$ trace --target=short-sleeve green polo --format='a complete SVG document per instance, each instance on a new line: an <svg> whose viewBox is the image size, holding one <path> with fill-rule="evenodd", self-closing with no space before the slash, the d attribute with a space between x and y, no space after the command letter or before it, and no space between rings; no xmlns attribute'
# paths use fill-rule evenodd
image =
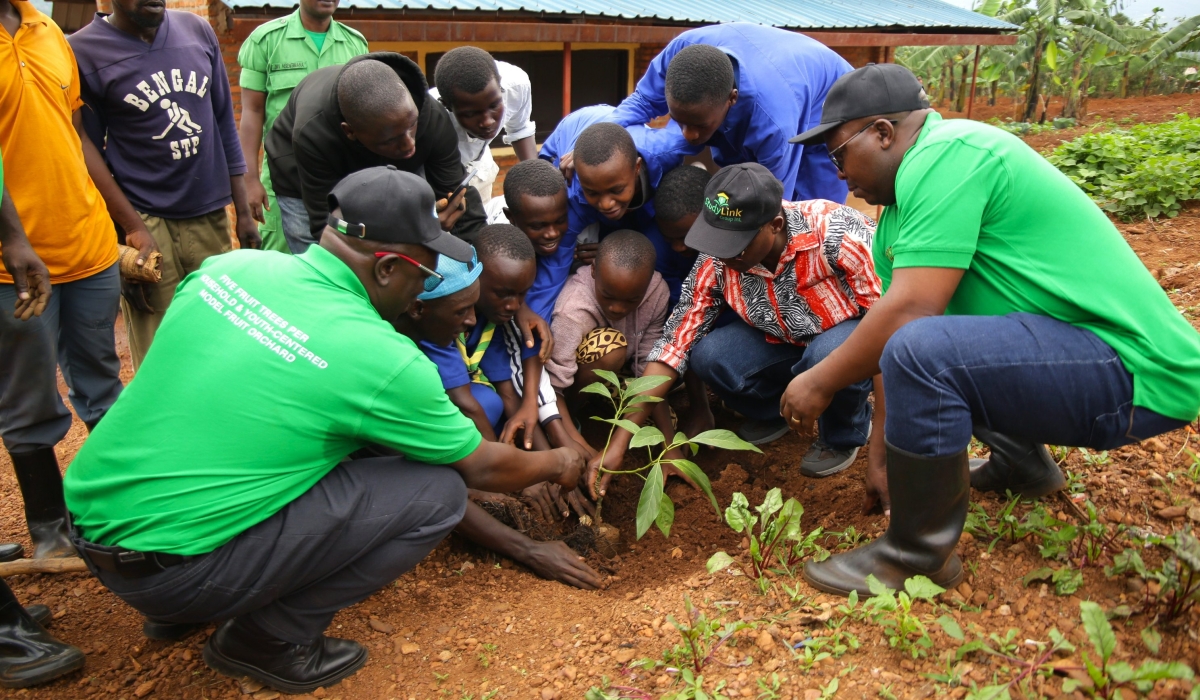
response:
<svg viewBox="0 0 1200 700"><path fill-rule="evenodd" d="M916 142L904 156L896 176L896 204L883 209L872 248L876 270L887 290L894 268L937 267L964 269L965 273L947 308L947 314L996 315L1018 312L1040 314L1092 331L1115 350L1134 380L1134 404L1180 420L1194 420L1200 410L1200 336L1183 317L1106 216L1075 184L1019 139L999 129L969 120L945 120L931 111Z"/></svg>
<svg viewBox="0 0 1200 700"><path fill-rule="evenodd" d="M209 552L272 515L305 492L350 453L370 443L388 446L419 462L445 464L467 457L482 440L472 422L448 400L436 369L415 344L379 316L360 281L343 262L319 246L299 256L244 249L210 259L180 285L142 367L69 466L64 482L67 504L85 538L96 543L187 555Z"/></svg>

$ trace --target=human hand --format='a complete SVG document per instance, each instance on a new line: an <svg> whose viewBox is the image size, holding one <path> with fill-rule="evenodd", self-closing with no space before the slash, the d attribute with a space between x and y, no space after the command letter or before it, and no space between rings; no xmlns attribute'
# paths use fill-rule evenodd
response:
<svg viewBox="0 0 1200 700"><path fill-rule="evenodd" d="M155 310L150 304L146 296L146 285L153 284L129 280L121 277L121 293L123 297L131 307L140 312L147 314L154 314Z"/></svg>
<svg viewBox="0 0 1200 700"><path fill-rule="evenodd" d="M581 243L576 245L574 255L575 259L585 265L589 265L594 264L599 244L597 243Z"/></svg>
<svg viewBox="0 0 1200 700"><path fill-rule="evenodd" d="M795 376L788 385L780 400L780 413L791 429L805 435L812 434L814 424L832 400L834 393L819 386L817 373L810 370Z"/></svg>
<svg viewBox="0 0 1200 700"><path fill-rule="evenodd" d="M881 508L885 516L890 517L890 498L886 465L886 453L882 446L878 450L873 443L869 448L867 469L865 477L865 494L863 502L863 515L870 514L877 507Z"/></svg>
<svg viewBox="0 0 1200 700"><path fill-rule="evenodd" d="M573 151L566 152L560 158L559 168L565 180L570 183L574 176Z"/></svg>
<svg viewBox="0 0 1200 700"><path fill-rule="evenodd" d="M612 472L620 470L625 450L610 444L606 453L600 454L588 461L585 478L588 489L593 499L597 500L605 495L609 483L614 475ZM601 468L608 470L602 472Z"/></svg>
<svg viewBox="0 0 1200 700"><path fill-rule="evenodd" d="M518 309L515 317L515 321L523 336L526 347L532 348L535 344L535 333L541 341L541 346L538 357L543 364L548 360L551 355L554 346L554 342L549 325L541 316L533 312L527 305L522 304Z"/></svg>
<svg viewBox="0 0 1200 700"><path fill-rule="evenodd" d="M552 523L560 517L565 517L569 514L565 503L561 498L561 489L559 485L546 482L542 482L526 488L521 491L522 498L531 505L545 522Z"/></svg>
<svg viewBox="0 0 1200 700"><path fill-rule="evenodd" d="M557 448L550 451L559 461L559 475L552 479L553 482L571 490L576 489L582 473L586 466L585 460L576 450L569 448Z"/></svg>
<svg viewBox="0 0 1200 700"><path fill-rule="evenodd" d="M563 542L558 540L545 542L531 542L521 561L543 579L555 580L581 589L590 590L598 588L601 582L600 576L584 562L582 558Z"/></svg>
<svg viewBox="0 0 1200 700"><path fill-rule="evenodd" d="M246 179L246 185L248 204L250 208L252 218L259 223L265 223L264 209L269 211L269 198L265 188L259 179Z"/></svg>
<svg viewBox="0 0 1200 700"><path fill-rule="evenodd" d="M536 402L523 401L520 408L507 420L498 441L513 444L518 430L523 430L524 440L524 449L528 450L532 449L535 427L539 424L538 417L538 407Z"/></svg>
<svg viewBox="0 0 1200 700"><path fill-rule="evenodd" d="M242 249L261 249L262 241L257 225L253 216L242 214L238 214L237 218L235 231Z"/></svg>
<svg viewBox="0 0 1200 700"><path fill-rule="evenodd" d="M452 193L448 192L445 198L436 201L436 210L441 228L447 232L451 231L466 210L465 197L467 188L462 188L455 196L451 197Z"/></svg>
<svg viewBox="0 0 1200 700"><path fill-rule="evenodd" d="M5 268L12 277L17 297L13 315L17 320L25 321L42 314L51 296L51 288L48 271L44 263L22 236L19 244L10 243L0 250Z"/></svg>
<svg viewBox="0 0 1200 700"><path fill-rule="evenodd" d="M138 257L136 261L138 266L143 266L146 262L150 260L151 254L155 252L160 252L156 242L146 227L143 224L141 227L127 231L125 238L125 244L138 250Z"/></svg>

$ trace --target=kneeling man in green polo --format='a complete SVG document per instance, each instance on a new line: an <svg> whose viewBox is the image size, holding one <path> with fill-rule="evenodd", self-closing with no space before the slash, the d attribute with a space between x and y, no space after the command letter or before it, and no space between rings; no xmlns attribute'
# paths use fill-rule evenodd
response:
<svg viewBox="0 0 1200 700"><path fill-rule="evenodd" d="M435 270L439 253L469 263L472 247L440 230L433 192L423 179L389 166L357 171L338 184L329 196L330 219L318 245L296 257L246 249L211 259L181 284L144 364L71 465L65 479L66 502L73 516L75 544L95 575L113 592L146 616L146 634L162 639L180 636L198 624L225 620L203 649L205 662L222 674L250 677L286 693L303 693L337 682L364 665L367 653L360 644L322 635L337 611L361 601L414 566L463 518L467 487L503 493L548 480L573 490L584 462L573 450L523 452L503 443L484 442L474 426L447 398L435 367L412 342L391 326L421 291L433 290L441 280ZM387 446L405 456L346 459L371 444Z"/></svg>

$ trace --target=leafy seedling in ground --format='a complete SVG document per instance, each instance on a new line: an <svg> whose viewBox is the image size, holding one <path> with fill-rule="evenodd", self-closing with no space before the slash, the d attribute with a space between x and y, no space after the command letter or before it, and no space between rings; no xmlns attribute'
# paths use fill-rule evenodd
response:
<svg viewBox="0 0 1200 700"><path fill-rule="evenodd" d="M718 619L711 619L693 605L689 597L685 596L684 600L686 621L681 623L672 616L667 616L667 621L679 631L682 642L663 652L661 660L644 659L633 665L646 669L664 669L669 673L680 673L684 670L690 670L694 676L700 676L707 665L712 661L719 650L738 632L749 627L747 623L740 621L725 623Z"/></svg>
<svg viewBox="0 0 1200 700"><path fill-rule="evenodd" d="M681 458L668 458L669 454L689 451L693 457L702 445L734 450L762 451L727 430L709 430L690 438L679 432L668 442L661 428L649 425L639 426L626 417L648 409L648 405L663 399L643 393L670 381L669 377L651 376L628 379L623 384L615 373L598 369L595 374L603 380L584 387L581 391L605 396L612 404L615 412L612 418L592 417L611 425L601 457L602 465L617 427L625 429L633 435L628 448L646 448L650 459L644 466L628 470L609 470L601 467L600 472L614 474L634 474L644 480L636 514L636 538L640 539L654 524L668 538L674 518L674 503L664 491L664 465L672 466L688 477L708 498L718 515L720 511L708 478L694 462ZM600 525L601 497L596 510L596 524ZM654 447L660 448L656 457Z"/></svg>
<svg viewBox="0 0 1200 700"><path fill-rule="evenodd" d="M945 590L924 576L911 577L905 581L905 590L898 592L888 587L872 575L866 579L873 596L862 605L867 617L882 627L890 646L915 658L924 657L932 647L932 641L925 626L918 615L912 612L914 602L920 600L931 602Z"/></svg>
<svg viewBox="0 0 1200 700"><path fill-rule="evenodd" d="M1187 531L1178 531L1164 537L1147 533L1143 538L1143 546L1161 548L1165 555L1161 566L1155 569L1147 568L1138 549L1129 548L1115 557L1113 566L1106 569L1106 573L1113 575L1133 573L1153 585L1146 585L1139 611L1153 615L1151 625L1161 622L1168 625L1176 623L1184 619L1185 614L1200 600L1200 540Z"/></svg>
<svg viewBox="0 0 1200 700"><path fill-rule="evenodd" d="M743 574L755 580L760 593L766 594L772 584L767 573L794 576L796 567L804 558L815 555L826 557L830 554L815 543L821 532L819 528L805 535L800 527L804 508L794 497L783 501L780 488L772 488L766 495L762 504L753 508L758 515L752 513L745 495L739 492L733 494L730 505L725 512L726 523L737 533L746 535L749 543L749 561L740 567ZM736 563L733 557L723 551L717 551L706 564L709 574L723 570Z"/></svg>
<svg viewBox="0 0 1200 700"><path fill-rule="evenodd" d="M1142 696L1153 688L1155 681L1169 679L1190 680L1195 676L1189 666L1179 661L1164 662L1152 659L1144 661L1136 670L1126 662L1112 660L1117 644L1116 636L1103 610L1094 601L1083 601L1080 605L1083 625L1096 655L1095 662L1085 650L1081 654L1090 685L1070 677L1063 682L1063 691L1069 693L1079 690L1092 697L1114 698L1121 687L1130 687Z"/></svg>

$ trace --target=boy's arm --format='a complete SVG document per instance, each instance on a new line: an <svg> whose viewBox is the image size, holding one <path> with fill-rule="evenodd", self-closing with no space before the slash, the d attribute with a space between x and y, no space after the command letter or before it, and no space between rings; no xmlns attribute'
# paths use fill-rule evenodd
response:
<svg viewBox="0 0 1200 700"><path fill-rule="evenodd" d="M473 501L468 500L465 516L455 530L477 544L526 565L542 578L559 581L588 591L597 588L601 582L598 574L584 563L580 557L561 541L536 542L496 520Z"/></svg>
<svg viewBox="0 0 1200 700"><path fill-rule="evenodd" d="M514 440L517 430L523 430L525 450L533 449L534 443L535 427L539 425L538 408L538 394L542 368L541 359L536 355L522 359L524 374L523 398L520 399L515 411L506 411L509 417L502 432L501 441L508 442ZM508 390L512 390L510 381ZM509 405L506 400L506 410Z"/></svg>
<svg viewBox="0 0 1200 700"><path fill-rule="evenodd" d="M485 441L496 442L497 437L492 426L488 420L485 410L471 392L469 384L445 390L448 396L453 404L465 415L472 420L483 437Z"/></svg>

